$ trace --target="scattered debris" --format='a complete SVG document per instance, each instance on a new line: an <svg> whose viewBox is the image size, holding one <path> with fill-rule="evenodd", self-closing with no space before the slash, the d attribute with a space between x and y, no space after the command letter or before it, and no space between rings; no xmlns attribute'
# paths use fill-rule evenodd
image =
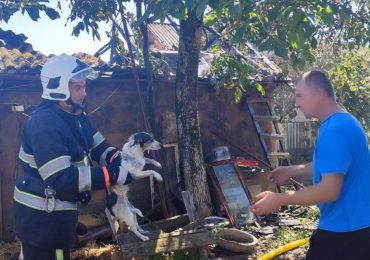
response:
<svg viewBox="0 0 370 260"><path fill-rule="evenodd" d="M279 221L279 225L282 226L296 226L301 224L300 220L296 219L282 219Z"/></svg>
<svg viewBox="0 0 370 260"><path fill-rule="evenodd" d="M278 231L278 227L276 226L264 226L266 227L261 227L261 228L257 230L258 234L263 235L268 235L276 233Z"/></svg>

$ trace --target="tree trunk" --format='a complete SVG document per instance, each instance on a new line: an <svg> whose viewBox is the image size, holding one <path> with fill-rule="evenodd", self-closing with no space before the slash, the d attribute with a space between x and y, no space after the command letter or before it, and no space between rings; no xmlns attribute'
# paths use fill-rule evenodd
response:
<svg viewBox="0 0 370 260"><path fill-rule="evenodd" d="M148 38L147 21L139 23L139 27L142 38L142 47L144 62L144 66L146 74L147 82L147 109L149 116L149 123L153 134L155 138L158 138L157 134L155 122L155 100L153 84L153 70L149 55L149 45ZM142 16L142 0L136 0L136 15L139 20Z"/></svg>
<svg viewBox="0 0 370 260"><path fill-rule="evenodd" d="M180 153L180 162L184 174L186 189L190 191L193 195L194 203L200 218L211 214L210 198L203 158L198 113L198 93L197 89L198 73L198 65L200 53L202 20L197 18L194 10L189 12L187 20L181 20L180 23L179 49L176 78L176 112L179 149Z"/></svg>

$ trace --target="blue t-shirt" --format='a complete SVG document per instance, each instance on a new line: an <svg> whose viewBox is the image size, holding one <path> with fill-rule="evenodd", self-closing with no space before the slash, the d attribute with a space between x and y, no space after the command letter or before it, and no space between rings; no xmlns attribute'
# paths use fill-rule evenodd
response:
<svg viewBox="0 0 370 260"><path fill-rule="evenodd" d="M320 183L322 174L328 174L339 173L344 175L342 188L339 196L337 200L333 202L321 203L318 205L320 212L319 228L327 231L344 232L353 231L367 227L370 227L370 157L368 141L364 130L360 123L349 113L341 112L332 114L321 123L319 134L313 157L313 184Z"/></svg>

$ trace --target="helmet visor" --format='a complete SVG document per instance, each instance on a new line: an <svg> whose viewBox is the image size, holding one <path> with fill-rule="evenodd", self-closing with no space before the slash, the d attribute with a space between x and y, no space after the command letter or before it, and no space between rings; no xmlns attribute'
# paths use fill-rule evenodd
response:
<svg viewBox="0 0 370 260"><path fill-rule="evenodd" d="M99 77L99 72L94 70L95 69L89 68L85 68L87 69L78 72L74 75L73 75L71 79L76 81L87 80L85 79L93 80Z"/></svg>

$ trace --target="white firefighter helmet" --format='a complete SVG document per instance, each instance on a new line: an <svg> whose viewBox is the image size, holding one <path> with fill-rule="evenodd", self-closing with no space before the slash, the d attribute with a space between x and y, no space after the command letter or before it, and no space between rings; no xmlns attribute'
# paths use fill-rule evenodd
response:
<svg viewBox="0 0 370 260"><path fill-rule="evenodd" d="M69 85L69 81L72 79L76 80L95 79L98 77L98 72L93 69L79 59L75 57L63 54L61 55L55 56L47 60L42 69L40 74L43 89L42 98L50 100L58 100L63 101L68 100L70 96Z"/></svg>

